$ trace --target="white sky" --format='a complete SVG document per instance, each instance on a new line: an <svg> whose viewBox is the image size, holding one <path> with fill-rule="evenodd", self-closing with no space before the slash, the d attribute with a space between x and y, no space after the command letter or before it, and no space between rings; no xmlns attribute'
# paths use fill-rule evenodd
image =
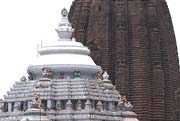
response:
<svg viewBox="0 0 180 121"><path fill-rule="evenodd" d="M0 48L0 68L1 66L0 73L0 98L2 98L14 83L19 80L21 76L26 75L26 70L29 64L31 64L32 60L37 57L37 44L42 40L54 40L59 39L55 31L54 31L58 24L61 16L61 9L66 7L68 10L73 0L0 0L0 43L1 41ZM180 0L167 0L169 6L175 29L176 37L178 44L179 49L180 47L180 16L179 12ZM180 54L180 49L179 52Z"/></svg>

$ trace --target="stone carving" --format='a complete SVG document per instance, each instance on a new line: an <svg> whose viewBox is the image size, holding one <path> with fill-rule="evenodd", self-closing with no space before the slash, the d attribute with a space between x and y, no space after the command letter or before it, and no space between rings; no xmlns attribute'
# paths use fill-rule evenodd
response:
<svg viewBox="0 0 180 121"><path fill-rule="evenodd" d="M78 71L74 71L74 78L79 78L80 76L80 72Z"/></svg>
<svg viewBox="0 0 180 121"><path fill-rule="evenodd" d="M19 111L20 107L20 103L19 102L15 102L14 107L14 112L15 112Z"/></svg>
<svg viewBox="0 0 180 121"><path fill-rule="evenodd" d="M70 99L67 101L66 108L68 110L72 110L72 103Z"/></svg>
<svg viewBox="0 0 180 121"><path fill-rule="evenodd" d="M78 100L77 105L77 110L80 111L81 109L81 102L82 101Z"/></svg>
<svg viewBox="0 0 180 121"><path fill-rule="evenodd" d="M52 76L54 73L55 72L48 70L50 69L44 68L42 70L42 77L48 78Z"/></svg>
<svg viewBox="0 0 180 121"><path fill-rule="evenodd" d="M56 104L56 110L59 111L61 110L61 101L59 99Z"/></svg>
<svg viewBox="0 0 180 121"><path fill-rule="evenodd" d="M118 106L119 110L122 110L127 111L125 110L129 111L132 110L133 106L132 105L129 101L128 102L126 96L122 96L118 97Z"/></svg>
<svg viewBox="0 0 180 121"><path fill-rule="evenodd" d="M38 88L47 88L51 87L51 82L45 81L47 82L43 82L41 81L37 83L32 86L37 89Z"/></svg>
<svg viewBox="0 0 180 121"><path fill-rule="evenodd" d="M59 79L64 79L64 73L60 73Z"/></svg>
<svg viewBox="0 0 180 121"><path fill-rule="evenodd" d="M109 80L109 75L106 70L105 72L104 70L103 76L102 74L103 80Z"/></svg>
<svg viewBox="0 0 180 121"><path fill-rule="evenodd" d="M34 94L35 98L35 99L32 100L32 108L37 108L38 110L41 106L42 101L41 103L42 98L37 94Z"/></svg>
<svg viewBox="0 0 180 121"><path fill-rule="evenodd" d="M24 75L19 79L22 81L27 81L27 79Z"/></svg>
<svg viewBox="0 0 180 121"><path fill-rule="evenodd" d="M91 103L89 99L88 98L85 104L85 110L91 110Z"/></svg>
<svg viewBox="0 0 180 121"><path fill-rule="evenodd" d="M33 75L30 71L26 72L28 73L28 78L29 80L33 80Z"/></svg>
<svg viewBox="0 0 180 121"><path fill-rule="evenodd" d="M23 102L23 111L26 111L27 109L27 102Z"/></svg>
<svg viewBox="0 0 180 121"><path fill-rule="evenodd" d="M97 73L96 71L96 76L99 80L102 76L102 73L99 71Z"/></svg>
<svg viewBox="0 0 180 121"><path fill-rule="evenodd" d="M98 101L97 106L98 111L102 111L103 109L103 105L101 101Z"/></svg>
<svg viewBox="0 0 180 121"><path fill-rule="evenodd" d="M120 96L118 99L118 105L122 104L126 102L127 102L127 100L125 96Z"/></svg>

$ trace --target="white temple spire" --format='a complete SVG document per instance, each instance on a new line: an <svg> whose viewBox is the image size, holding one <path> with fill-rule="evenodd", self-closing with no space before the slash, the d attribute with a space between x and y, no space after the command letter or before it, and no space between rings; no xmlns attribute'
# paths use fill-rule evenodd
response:
<svg viewBox="0 0 180 121"><path fill-rule="evenodd" d="M59 24L57 29L56 30L57 33L60 39L58 40L67 40L71 41L72 34L74 31L74 30L68 20L68 12L65 8L61 11L62 19L61 17L61 22Z"/></svg>

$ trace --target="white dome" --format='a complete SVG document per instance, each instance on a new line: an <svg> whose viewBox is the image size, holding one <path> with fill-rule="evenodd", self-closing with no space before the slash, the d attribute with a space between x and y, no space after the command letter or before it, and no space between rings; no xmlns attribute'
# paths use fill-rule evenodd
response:
<svg viewBox="0 0 180 121"><path fill-rule="evenodd" d="M58 64L69 65L67 64L76 65L95 65L95 64L92 59L89 56L85 55L71 54L67 54L61 53L63 54L54 54L44 55L38 58L37 63L36 61L35 65L45 65L54 64Z"/></svg>
<svg viewBox="0 0 180 121"><path fill-rule="evenodd" d="M29 66L28 70L35 74L41 73L43 67L45 67L49 68L53 71L59 72L64 71L68 72L73 70L77 70L89 73L96 73L97 71L101 71L101 67L96 65L92 59L89 55L90 54L90 50L81 43L76 41L73 37L73 39L71 39L71 36L74 30L69 22L67 17L63 17L61 21L61 22L56 30L59 36L59 37L58 41L52 42L54 41L48 41L41 43L41 47L39 50L39 55L40 55L31 66Z"/></svg>

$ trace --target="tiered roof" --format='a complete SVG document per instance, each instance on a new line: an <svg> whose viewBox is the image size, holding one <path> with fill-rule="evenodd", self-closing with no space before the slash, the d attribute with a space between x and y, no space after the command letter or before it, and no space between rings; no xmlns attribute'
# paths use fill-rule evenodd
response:
<svg viewBox="0 0 180 121"><path fill-rule="evenodd" d="M39 52L40 56L35 63L28 67L27 71L29 75L27 80L26 77L22 77L20 81L16 82L1 102L0 121L15 121L19 120L24 121L43 121L58 120L69 121L73 120L78 121L82 120L83 121L137 121L135 113L131 111L132 105L127 101L125 97L120 95L111 81L107 72L102 70L101 67L96 65L89 55L90 53L89 49L80 43L75 41L75 39L70 39L73 32L71 25L68 21L67 14L67 10L63 8L62 13L62 20L59 26L56 30L60 38L57 42L45 45L40 48Z"/></svg>

